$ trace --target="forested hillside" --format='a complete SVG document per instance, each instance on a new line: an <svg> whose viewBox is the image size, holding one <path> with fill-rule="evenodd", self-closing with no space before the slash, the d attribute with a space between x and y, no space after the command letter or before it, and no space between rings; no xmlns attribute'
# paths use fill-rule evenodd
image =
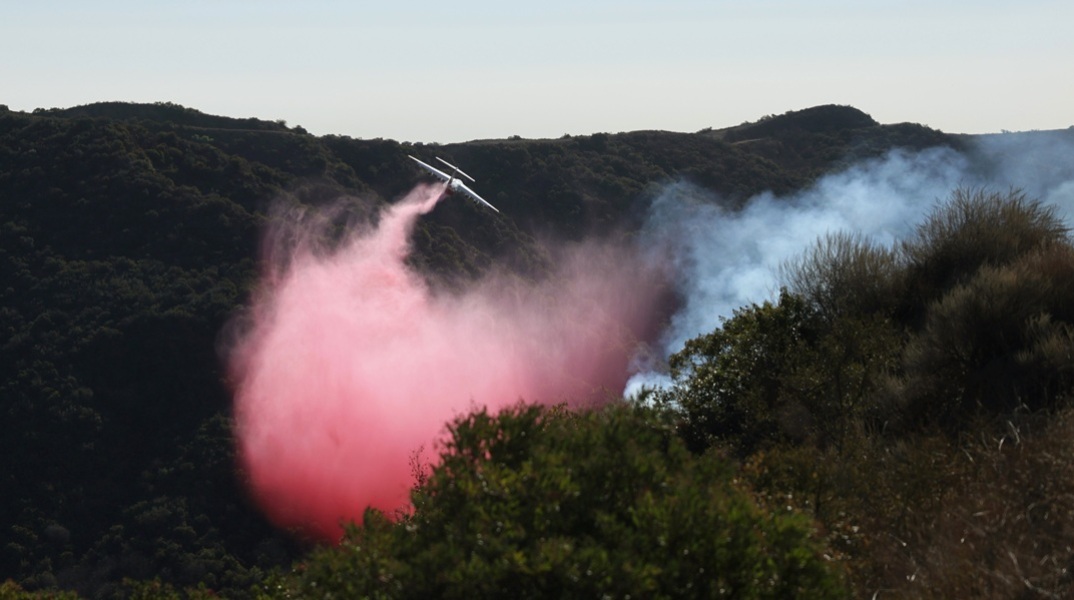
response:
<svg viewBox="0 0 1074 600"><path fill-rule="evenodd" d="M684 180L714 192L731 211L759 193L790 194L834 171L896 149L965 148L966 140L912 124L882 125L852 107L825 106L693 134L651 131L530 140L485 140L444 146L314 135L282 123L214 116L172 104L105 103L68 109L0 113L0 404L8 426L0 441L0 582L0 596L65 589L86 597L196 595L307 597L317 589L388 590L401 597L496 595L497 586L520 585L530 597L624 594L705 595L713 580L696 570L712 564L731 597L859 596L896 588L905 596L1013 597L1014 592L1070 593L1072 449L1066 445L1074 331L1074 254L1065 226L1052 210L1014 191L954 190L914 235L888 248L838 234L820 241L792 268L779 302L742 307L722 328L695 339L670 360L675 387L649 394L646 406L575 415L535 408L460 417L441 465L421 479L413 515L394 523L374 515L339 547L310 554L307 542L271 527L249 501L235 463L225 351L229 323L248 303L257 279L260 238L275 208L336 206L340 227L376 218L376 209L401 197L422 177L406 155L445 157L479 177L481 193L502 211L496 215L459 199L441 203L418 223L411 260L432 281L475 279L495 265L528 277L548 266L539 239L636 234L657 187ZM504 506L468 496L474 472L487 472ZM527 480L538 472L556 474L586 454L581 479ZM606 515L566 496L602 494ZM724 526L730 546L692 537ZM511 445L502 431L522 431L528 442ZM659 539L685 558L667 563ZM553 503L565 520L552 523L546 513ZM491 549L469 547L471 540L491 539Z"/></svg>

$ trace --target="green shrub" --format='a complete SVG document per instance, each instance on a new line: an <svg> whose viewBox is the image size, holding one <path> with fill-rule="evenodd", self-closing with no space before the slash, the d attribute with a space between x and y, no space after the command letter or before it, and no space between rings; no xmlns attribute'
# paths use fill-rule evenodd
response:
<svg viewBox="0 0 1074 600"><path fill-rule="evenodd" d="M1021 192L1012 190L1004 194L978 189L959 188L920 225L913 236L899 247L907 266L907 309L911 316L920 315L920 307L938 298L948 289L973 277L979 268L986 266L998 267L1009 263L1030 252L1066 242L1067 228L1056 214L1054 208L1028 198Z"/></svg>
<svg viewBox="0 0 1074 600"><path fill-rule="evenodd" d="M362 527L351 527L341 547L318 551L298 570L283 594L293 597L464 598L627 598L831 598L844 596L839 577L821 555L821 546L812 539L809 521L791 511L768 512L758 507L736 481L729 463L713 454L695 458L651 410L615 406L579 414L533 407L517 407L493 416L482 410L456 420L441 460L413 495L414 512L395 523L370 510Z"/></svg>
<svg viewBox="0 0 1074 600"><path fill-rule="evenodd" d="M837 233L824 236L798 258L787 262L782 268L782 277L790 291L803 297L828 321L839 317L878 313L887 314L894 308L893 301L902 266L897 253L867 240L859 234Z"/></svg>
<svg viewBox="0 0 1074 600"><path fill-rule="evenodd" d="M905 350L903 394L909 417L958 427L979 410L994 414L1025 407L1034 410L1052 406L1055 399L1069 392L1074 379L1074 333L1071 328L1074 308L1074 251L1068 245L1052 245L1004 266L984 266L966 282L956 286L928 307L924 329L913 337Z"/></svg>
<svg viewBox="0 0 1074 600"><path fill-rule="evenodd" d="M777 304L767 303L738 310L720 329L692 340L669 360L677 385L663 400L681 414L681 432L690 447L696 451L719 444L743 456L777 442L807 440L818 445L841 447L845 436L864 421L878 418L871 394L897 356L899 345L898 333L890 321L882 316L850 315L828 322L802 297L783 291Z"/></svg>

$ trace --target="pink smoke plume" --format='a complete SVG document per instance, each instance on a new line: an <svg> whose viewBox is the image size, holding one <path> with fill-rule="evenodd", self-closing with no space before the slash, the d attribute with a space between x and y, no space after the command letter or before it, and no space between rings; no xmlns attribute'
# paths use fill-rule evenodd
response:
<svg viewBox="0 0 1074 600"><path fill-rule="evenodd" d="M327 541L339 541L342 522L359 519L367 506L390 512L406 509L414 475L412 460L419 448L432 449L444 433L445 422L477 405L495 409L520 401L579 404L605 400L623 388L638 340L653 336L666 288L659 273L622 246L589 244L563 250L552 275L536 284L503 274L489 275L462 293L433 293L422 276L405 265L409 235L418 216L432 210L445 187L422 185L384 212L377 225L356 234L329 253L301 236L270 235L268 267L251 313L251 325L231 355L239 457L256 500L278 526L300 530ZM290 239L290 246L270 241Z"/></svg>

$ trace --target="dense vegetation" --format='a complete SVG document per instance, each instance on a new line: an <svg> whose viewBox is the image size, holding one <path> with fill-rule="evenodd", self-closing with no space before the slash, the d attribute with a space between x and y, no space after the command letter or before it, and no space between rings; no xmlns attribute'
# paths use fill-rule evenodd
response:
<svg viewBox="0 0 1074 600"><path fill-rule="evenodd" d="M352 529L341 548L324 549L310 557L295 579L274 590L282 597L311 597L326 593L352 597L450 598L567 598L616 597L841 598L841 581L820 555L820 544L810 538L810 523L799 514L759 509L735 478L731 464L716 453L694 458L669 427L660 427L658 414L616 405L605 410L574 414L534 407L511 408L494 417L480 411L455 421L441 462L414 491L414 512L392 523L371 511L362 527Z"/></svg>
<svg viewBox="0 0 1074 600"><path fill-rule="evenodd" d="M1020 195L958 189L908 238L892 248L878 247L852 235L837 234L825 238L785 270L789 286L776 302L742 308L718 330L693 340L671 360L678 384L659 398L677 417L680 432L696 452L721 447L741 457L743 476L762 497L803 508L815 516L862 592L882 590L905 597L1019 597L1029 589L1044 597L1068 597L1074 590L1066 569L1074 558L1070 526L1074 515L1071 493L1070 397L1074 387L1074 246L1053 210Z"/></svg>
<svg viewBox="0 0 1074 600"><path fill-rule="evenodd" d="M419 224L414 262L437 280L474 277L496 262L524 273L543 267L536 237L550 231L567 238L636 228L650 187L675 178L690 179L736 204L763 190L789 193L836 167L898 147L921 148L961 141L916 125L882 126L854 108L818 107L723 130L687 134L643 132L538 140L483 141L438 147L310 134L283 124L212 116L179 106L111 103L27 114L0 109L0 402L8 424L0 449L0 598L67 589L85 597L294 596L367 593L393 597L521 595L537 596L713 596L720 586L734 597L840 596L995 597L1070 595L1074 470L1071 352L1074 348L1074 247L1052 211L1017 193L957 189L911 237L883 248L848 234L828 236L786 269L786 288L777 302L744 307L717 330L693 340L671 361L677 385L649 397L650 406L576 414L520 407L495 416L479 412L456 420L442 461L414 491L414 511L390 521L373 513L339 548L314 550L268 526L247 501L234 467L222 350L228 319L246 302L256 274L257 239L274 203L343 205L342 218L367 218L375 207L407 191L416 176L405 155L439 154L482 176L482 192L504 212L492 216L464 203L443 203Z"/></svg>

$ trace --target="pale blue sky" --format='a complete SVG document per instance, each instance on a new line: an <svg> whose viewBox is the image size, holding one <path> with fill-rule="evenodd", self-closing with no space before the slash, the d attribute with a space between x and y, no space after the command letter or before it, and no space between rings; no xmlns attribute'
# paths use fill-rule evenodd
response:
<svg viewBox="0 0 1074 600"><path fill-rule="evenodd" d="M722 1L574 0L502 1L186 0L182 2L115 0L0 0L0 103L17 110L71 106L98 101L171 101L212 114L285 120L315 133L429 142L449 142L520 135L529 138L648 129L698 131L825 103L852 104L884 123L914 121L953 133L1065 128L1074 125L1074 3L1069 0L971 1L906 0Z"/></svg>

